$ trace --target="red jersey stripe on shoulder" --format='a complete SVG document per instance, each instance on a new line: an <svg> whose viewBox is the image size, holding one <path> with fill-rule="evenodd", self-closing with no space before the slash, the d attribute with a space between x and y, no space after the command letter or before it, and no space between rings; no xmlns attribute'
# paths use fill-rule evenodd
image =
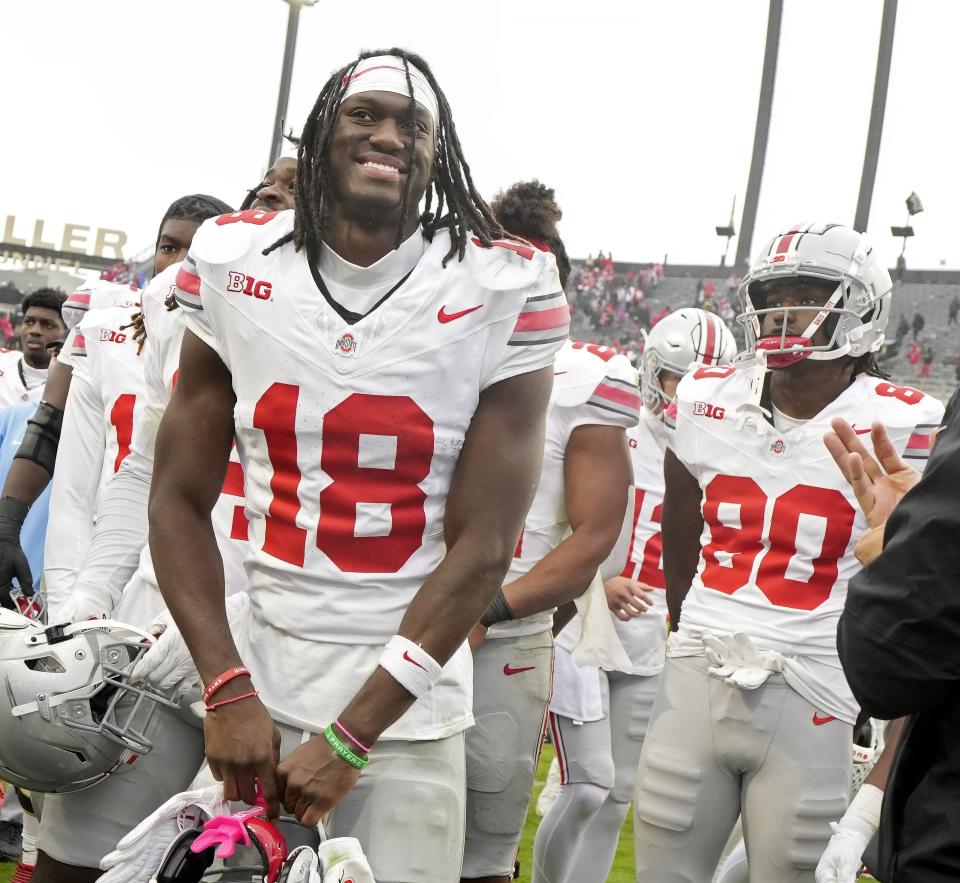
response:
<svg viewBox="0 0 960 883"><path fill-rule="evenodd" d="M188 270L185 266L181 266L177 273L176 284L181 291L199 298L201 281L199 277Z"/></svg>
<svg viewBox="0 0 960 883"><path fill-rule="evenodd" d="M604 382L601 382L596 388L593 394L598 397L609 400L639 411L641 402L639 392L635 392L628 389L620 388Z"/></svg>
<svg viewBox="0 0 960 883"><path fill-rule="evenodd" d="M539 331L564 328L569 325L570 317L570 311L568 304L541 311L520 313L514 331L518 332Z"/></svg>
<svg viewBox="0 0 960 883"><path fill-rule="evenodd" d="M929 450L931 433L927 431L915 431L908 440L906 446L906 450L915 450L920 449L925 450Z"/></svg>

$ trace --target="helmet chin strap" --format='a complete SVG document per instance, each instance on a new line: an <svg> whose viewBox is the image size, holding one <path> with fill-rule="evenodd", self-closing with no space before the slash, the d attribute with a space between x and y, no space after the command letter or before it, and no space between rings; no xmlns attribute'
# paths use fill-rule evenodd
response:
<svg viewBox="0 0 960 883"><path fill-rule="evenodd" d="M766 375L768 371L767 362L767 352L763 350L755 350L749 357L740 363L747 367L752 359L754 365L750 366L750 395L747 401L740 404L736 410L736 427L739 431L749 424L759 435L763 435L766 430L768 420L772 419L771 412L764 408L761 403Z"/></svg>
<svg viewBox="0 0 960 883"><path fill-rule="evenodd" d="M814 318L803 332L799 336L812 340L814 336L828 317L831 311L839 301L843 295L843 281L841 280L834 292L827 300Z"/></svg>

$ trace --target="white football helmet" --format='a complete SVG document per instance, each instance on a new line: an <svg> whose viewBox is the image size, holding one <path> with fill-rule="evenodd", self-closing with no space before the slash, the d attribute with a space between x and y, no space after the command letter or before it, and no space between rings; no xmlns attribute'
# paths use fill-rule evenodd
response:
<svg viewBox="0 0 960 883"><path fill-rule="evenodd" d="M815 223L797 225L771 239L753 261L740 286L739 295L743 310L737 321L744 327L748 352L765 351L769 368L785 367L806 358L829 360L847 356L855 358L881 349L889 313L893 282L865 235L843 225ZM778 282L794 282L800 279L834 289L821 308L788 306L766 309L766 297ZM763 336L762 318L769 313L782 314L780 333ZM804 330L788 332L791 314L802 310L805 315L799 317ZM812 338L822 324L830 337L825 344L813 345ZM815 312L813 320L809 322L806 317Z"/></svg>
<svg viewBox="0 0 960 883"><path fill-rule="evenodd" d="M121 764L152 750L146 731L157 704L176 705L156 689L132 684L129 673L153 640L148 634L125 624L107 620L95 620L47 627L7 609L0 610L0 778L26 789L42 792L72 792L98 783Z"/></svg>
<svg viewBox="0 0 960 883"><path fill-rule="evenodd" d="M656 415L673 400L663 392L659 376L663 369L682 376L692 364L718 365L731 363L737 349L734 337L723 321L715 313L694 308L681 308L668 315L654 326L647 336L641 362L641 395L644 405Z"/></svg>

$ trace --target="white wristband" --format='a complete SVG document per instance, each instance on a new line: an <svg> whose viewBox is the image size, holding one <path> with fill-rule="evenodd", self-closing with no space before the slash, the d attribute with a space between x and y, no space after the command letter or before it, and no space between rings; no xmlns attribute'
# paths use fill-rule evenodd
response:
<svg viewBox="0 0 960 883"><path fill-rule="evenodd" d="M874 785L864 784L856 794L845 814L838 824L839 828L855 832L863 836L868 843L879 827L883 796L883 791Z"/></svg>
<svg viewBox="0 0 960 883"><path fill-rule="evenodd" d="M441 667L425 650L405 637L394 635L386 644L378 664L393 676L406 690L419 699L430 691L440 675Z"/></svg>

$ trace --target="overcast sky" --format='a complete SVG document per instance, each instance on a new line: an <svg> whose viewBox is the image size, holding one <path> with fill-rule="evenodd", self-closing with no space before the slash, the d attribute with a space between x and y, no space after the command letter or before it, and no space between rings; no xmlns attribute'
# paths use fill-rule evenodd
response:
<svg viewBox="0 0 960 883"><path fill-rule="evenodd" d="M427 57L450 101L462 142L480 190L489 196L519 179L537 177L555 188L565 214L562 229L571 255L611 249L616 259L714 263L723 249L712 228L726 222L736 195L738 224L749 167L766 29L767 0L530 0L321 2L302 11L289 115L298 130L328 74L362 49L399 44ZM4 215L124 229L135 252L151 244L165 206L178 195L203 190L236 205L266 167L280 72L288 7L277 0L1 0L0 5L0 75L5 86L0 161L0 224ZM860 178L875 68L882 0L786 0L772 124L754 245L797 220L853 221ZM914 189L924 202L907 255L909 266L960 268L955 94L960 80L960 4L950 0L908 0L900 3L889 97L870 230L890 266L900 250L888 227L905 221L904 199Z"/></svg>

